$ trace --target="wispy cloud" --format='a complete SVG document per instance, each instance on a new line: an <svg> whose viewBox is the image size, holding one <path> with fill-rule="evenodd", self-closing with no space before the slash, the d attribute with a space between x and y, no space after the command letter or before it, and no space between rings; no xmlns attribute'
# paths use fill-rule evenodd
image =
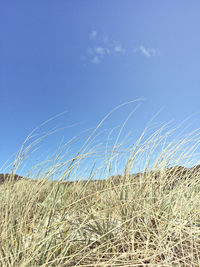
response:
<svg viewBox="0 0 200 267"><path fill-rule="evenodd" d="M89 35L89 39L94 41L95 40L96 40L97 35L97 31L93 30Z"/></svg>
<svg viewBox="0 0 200 267"><path fill-rule="evenodd" d="M88 49L87 52L87 57L90 62L96 64L100 64L104 58L105 56L110 54L110 50L106 47L100 46L95 46L93 47Z"/></svg>
<svg viewBox="0 0 200 267"><path fill-rule="evenodd" d="M126 49L119 41L111 40L107 35L103 35L103 36L96 31L95 29L88 34L90 43L89 47L86 51L86 54L82 57L84 60L93 64L99 64L104 62L106 58L110 58L115 55L117 56L120 55L124 55L125 53L129 53L133 52L135 53L139 53L147 58L149 58L160 55L160 53L157 49L151 48L148 47L142 44L141 44L137 46L132 50L133 49Z"/></svg>
<svg viewBox="0 0 200 267"><path fill-rule="evenodd" d="M95 47L94 48L94 52L99 55L105 55L108 54L106 55L110 54L110 49L109 49L106 47L97 46Z"/></svg>
<svg viewBox="0 0 200 267"><path fill-rule="evenodd" d="M140 45L140 46L134 49L135 54L136 53L139 52L146 57L150 58L151 57L155 56L159 54L159 51L155 49L150 48L146 48L144 45Z"/></svg>
<svg viewBox="0 0 200 267"><path fill-rule="evenodd" d="M147 50L142 44L139 48L139 49L143 55L145 55L147 57L151 57L151 54L148 48Z"/></svg>
<svg viewBox="0 0 200 267"><path fill-rule="evenodd" d="M102 62L101 61L99 57L98 56L94 56L92 59L92 63L94 64L98 64Z"/></svg>
<svg viewBox="0 0 200 267"><path fill-rule="evenodd" d="M120 45L116 45L114 48L114 51L118 53L125 52L125 49L119 44Z"/></svg>
<svg viewBox="0 0 200 267"><path fill-rule="evenodd" d="M109 39L108 36L100 36L98 35L98 42L97 39L97 32L98 31L94 30L89 34L89 38L91 42L92 40L92 45L91 47L87 49L87 54L85 58L87 58L90 62L94 64L98 64L102 63L105 58L105 57L112 56L112 54L119 54L123 52L125 52L125 50L119 42L112 41L112 43Z"/></svg>

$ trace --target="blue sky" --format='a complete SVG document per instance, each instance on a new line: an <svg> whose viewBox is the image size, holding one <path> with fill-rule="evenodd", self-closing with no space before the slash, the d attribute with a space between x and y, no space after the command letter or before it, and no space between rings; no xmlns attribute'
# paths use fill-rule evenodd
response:
<svg viewBox="0 0 200 267"><path fill-rule="evenodd" d="M129 131L141 131L156 112L162 109L154 122L161 123L174 120L175 125L194 113L192 129L199 127L200 117L199 99L200 95L200 77L199 73L200 65L200 37L199 33L200 21L200 1L153 1L85 0L62 0L58 1L48 0L27 1L23 0L13 1L8 0L0 2L0 116L1 120L0 143L0 168L12 154L18 150L28 134L41 123L58 114L66 111L66 113L45 125L41 128L41 132L51 130L54 126L60 128L76 124L72 127L65 129L44 140L41 154L58 146L61 139L66 141L86 129L95 127L105 115L115 107L125 102L137 99L142 97L144 100L129 104L114 113L105 123L102 129L111 129L122 124L132 110L140 103L139 107L127 124L122 135Z"/></svg>

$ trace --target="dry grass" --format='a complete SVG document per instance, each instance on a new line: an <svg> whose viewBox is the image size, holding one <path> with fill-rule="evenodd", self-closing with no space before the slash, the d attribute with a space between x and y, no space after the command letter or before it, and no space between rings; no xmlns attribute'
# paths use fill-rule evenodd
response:
<svg viewBox="0 0 200 267"><path fill-rule="evenodd" d="M67 172L61 175L59 182L49 182L46 178L36 181L26 180L4 183L0 188L0 258L1 266L25 266L29 267L40 266L94 266L98 267L102 266L152 266L194 267L200 266L200 172L195 168L188 174L183 171L177 174L177 168L166 169L167 165L186 142L186 138L175 143L171 142L155 160L153 166L155 170L162 170L156 174L148 170L148 161L144 171L136 176L130 174L136 160L136 156L143 152L148 147L149 156L166 136L159 131L141 145L141 138L133 147L123 175L116 182L117 176L103 181L90 181L86 183L81 182L64 184L62 180L66 177ZM81 156L78 152L67 168L71 170ZM189 156L191 151L185 150L181 157ZM51 165L51 170L55 171L56 165ZM197 138L197 134L193 133L193 139Z"/></svg>

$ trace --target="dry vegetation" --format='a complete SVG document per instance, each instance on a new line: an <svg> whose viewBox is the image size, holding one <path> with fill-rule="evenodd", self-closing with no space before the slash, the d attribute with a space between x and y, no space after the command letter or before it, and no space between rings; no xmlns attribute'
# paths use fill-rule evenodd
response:
<svg viewBox="0 0 200 267"><path fill-rule="evenodd" d="M173 155L185 144L186 139L179 139L179 143L170 142L155 160L153 165L154 171L148 170L148 161L144 171L136 175L131 175L131 168L135 165L136 156L143 152L145 147L151 146L151 153L163 139L160 131L159 134L154 135L141 146L139 142L134 145L122 176L113 176L103 181L94 181L70 183L63 183L67 172L63 174L58 182L49 182L46 177L37 181L27 179L14 182L10 173L10 182L4 182L0 187L0 258L1 266L23 267L46 266L92 266L101 267L117 266L121 267L128 266L191 267L200 266L200 173L199 165L189 170L183 167L167 168L167 164L174 161ZM192 150L185 150L181 157L189 156ZM69 168L74 167L78 153L71 162ZM197 138L199 134L193 133L193 139Z"/></svg>

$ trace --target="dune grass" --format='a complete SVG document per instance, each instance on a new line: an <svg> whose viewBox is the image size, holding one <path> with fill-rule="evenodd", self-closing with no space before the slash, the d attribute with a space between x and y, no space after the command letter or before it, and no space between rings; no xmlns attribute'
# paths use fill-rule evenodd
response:
<svg viewBox="0 0 200 267"><path fill-rule="evenodd" d="M175 140L166 145L154 160L151 170L160 171L156 177L150 170L150 159L157 149L173 131L162 132L164 128L162 127L143 142L143 133L130 151L123 175L110 177L110 172L105 170L105 180L92 181L92 177L95 172L95 168L92 169L87 182L79 181L72 183L66 182L73 168L77 167L82 159L89 156L84 150L91 136L70 162L62 162L62 166L67 166L66 171L60 175L59 181L48 181L48 174L41 179L35 180L23 180L13 183L11 172L9 181L0 186L0 260L1 266L23 267L42 266L97 266L152 266L178 266L200 266L200 171L194 170L188 179L180 179L182 175L176 175L175 168L171 168L170 178L167 174L167 166L173 162L177 163L185 158L190 158L198 146L199 136L197 131ZM138 163L141 154L146 157L145 166L138 176L131 175L134 164ZM61 160L58 164L60 154L57 153L48 173L56 172L61 166ZM113 162L109 161L104 169L109 170ZM191 140L195 141L193 146L185 147ZM19 154L14 165L19 167L16 161L21 161ZM11 171L17 172L17 168Z"/></svg>

